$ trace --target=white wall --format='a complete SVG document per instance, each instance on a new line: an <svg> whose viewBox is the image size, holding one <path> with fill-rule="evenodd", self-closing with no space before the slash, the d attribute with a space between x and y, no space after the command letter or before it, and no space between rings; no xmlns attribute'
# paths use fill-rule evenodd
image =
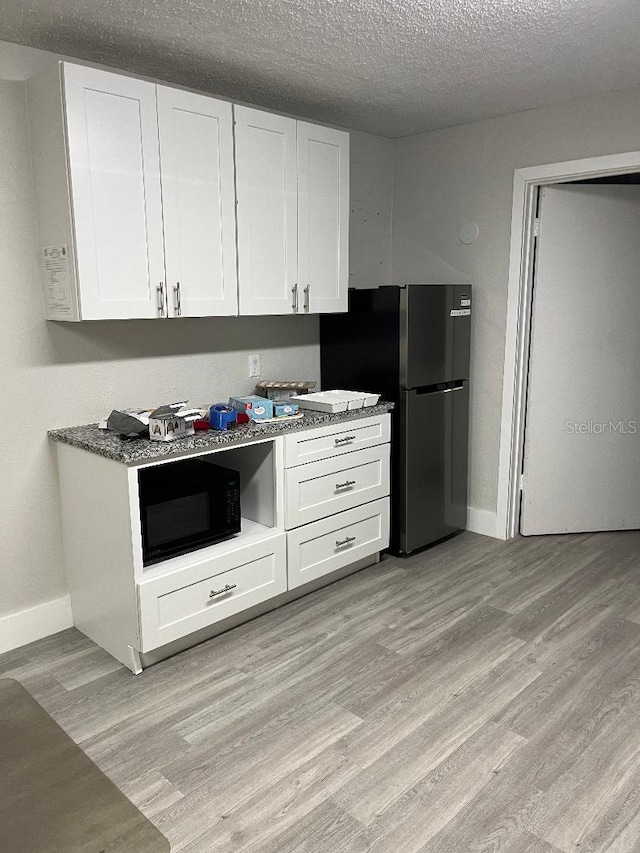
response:
<svg viewBox="0 0 640 853"><path fill-rule="evenodd" d="M72 324L46 322L43 313L32 179L28 145L25 84L21 82L53 57L49 54L0 42L0 295L2 302L2 345L0 349L0 392L4 412L0 458L3 486L0 492L0 651L64 626L69 617L61 536L55 451L45 436L49 428L94 422L113 408L187 398L192 402L206 404L226 399L230 393L252 392L254 382L247 377L247 353L261 353L263 376L319 380L318 317L216 318L169 321L112 321ZM352 196L380 198L379 181L384 187L387 245L379 250L380 268L390 269L390 229L391 193L384 159L370 154L378 150L377 137L356 133L351 158L357 164L362 155L364 165L353 168ZM358 222L352 259L357 278L366 275L369 247L378 243L380 228L377 217L372 235L368 223Z"/></svg>
<svg viewBox="0 0 640 853"><path fill-rule="evenodd" d="M350 238L350 287L374 287L391 283L392 214L393 198L393 140L361 132L350 132L351 159Z"/></svg>
<svg viewBox="0 0 640 853"><path fill-rule="evenodd" d="M394 185L392 278L394 282L472 282L474 289L474 306L472 355L470 502L475 512L494 514L496 509L498 465L513 174L517 168L640 149L640 89L594 97L396 140L394 147ZM465 245L458 239L459 226L470 220L477 222L481 234L475 244Z"/></svg>

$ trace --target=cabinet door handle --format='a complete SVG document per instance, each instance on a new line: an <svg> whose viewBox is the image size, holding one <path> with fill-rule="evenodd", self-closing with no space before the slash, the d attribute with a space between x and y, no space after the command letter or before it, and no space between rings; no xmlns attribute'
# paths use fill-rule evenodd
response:
<svg viewBox="0 0 640 853"><path fill-rule="evenodd" d="M174 287L174 307L176 316L181 316L181 288L179 280Z"/></svg>
<svg viewBox="0 0 640 853"><path fill-rule="evenodd" d="M335 488L337 490L348 488L356 484L356 481L352 480L347 480L343 483L336 483Z"/></svg>
<svg viewBox="0 0 640 853"><path fill-rule="evenodd" d="M158 299L157 309L160 316L163 317L165 316L165 302L164 283L162 280L156 287Z"/></svg>
<svg viewBox="0 0 640 853"><path fill-rule="evenodd" d="M356 536L348 536L343 540L336 540L336 548L342 547L346 545L349 545L356 541Z"/></svg>
<svg viewBox="0 0 640 853"><path fill-rule="evenodd" d="M209 593L209 598L213 598L231 591L238 586L235 584L226 584L222 589L216 590L211 590L210 595Z"/></svg>
<svg viewBox="0 0 640 853"><path fill-rule="evenodd" d="M297 283L293 285L292 292L293 298L292 305L292 309L293 313L298 313L298 285Z"/></svg>
<svg viewBox="0 0 640 853"><path fill-rule="evenodd" d="M304 301L303 305L305 313L309 313L310 309L310 285L307 285L304 289Z"/></svg>
<svg viewBox="0 0 640 853"><path fill-rule="evenodd" d="M342 438L336 438L335 441L335 445L341 445L348 444L356 440L356 436L346 436Z"/></svg>

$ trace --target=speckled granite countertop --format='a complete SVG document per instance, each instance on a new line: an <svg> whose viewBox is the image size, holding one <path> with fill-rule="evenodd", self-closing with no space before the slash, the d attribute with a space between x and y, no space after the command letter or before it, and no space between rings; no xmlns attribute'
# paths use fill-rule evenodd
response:
<svg viewBox="0 0 640 853"><path fill-rule="evenodd" d="M384 414L393 409L393 404L383 402L374 406L335 414L316 412L305 412L302 419L272 423L249 422L230 431L221 432L210 430L197 432L193 435L170 442L161 442L144 439L123 438L111 431L99 429L95 424L51 430L47 433L52 440L62 442L126 464L133 464L167 456L177 456L220 446L231 446L272 435L299 431L304 429Z"/></svg>

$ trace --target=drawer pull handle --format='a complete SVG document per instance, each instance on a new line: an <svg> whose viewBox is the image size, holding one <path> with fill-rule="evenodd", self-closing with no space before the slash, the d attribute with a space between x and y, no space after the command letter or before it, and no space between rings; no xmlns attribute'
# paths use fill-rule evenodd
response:
<svg viewBox="0 0 640 853"><path fill-rule="evenodd" d="M210 595L209 593L209 598L213 598L231 591L236 588L237 584L226 584L222 589L216 590L211 590Z"/></svg>
<svg viewBox="0 0 640 853"><path fill-rule="evenodd" d="M157 308L158 313L160 317L165 317L165 300L164 281L160 281L156 288L158 301Z"/></svg>
<svg viewBox="0 0 640 853"><path fill-rule="evenodd" d="M337 490L346 489L344 488L349 488L356 484L356 481L352 480L348 480L342 483L336 483L335 488Z"/></svg>
<svg viewBox="0 0 640 853"><path fill-rule="evenodd" d="M344 546L349 545L356 541L356 536L348 536L343 540L336 540L336 547L339 548Z"/></svg>
<svg viewBox="0 0 640 853"><path fill-rule="evenodd" d="M356 440L356 436L346 436L342 438L336 438L335 441L335 445L341 445L350 443Z"/></svg>

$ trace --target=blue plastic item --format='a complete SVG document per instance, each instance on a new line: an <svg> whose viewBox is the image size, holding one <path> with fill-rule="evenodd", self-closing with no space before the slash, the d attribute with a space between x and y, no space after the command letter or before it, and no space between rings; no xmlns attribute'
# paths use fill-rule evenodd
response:
<svg viewBox="0 0 640 853"><path fill-rule="evenodd" d="M226 404L217 404L210 407L209 416L211 428L222 431L226 430L230 423L235 423L237 415L237 410Z"/></svg>

